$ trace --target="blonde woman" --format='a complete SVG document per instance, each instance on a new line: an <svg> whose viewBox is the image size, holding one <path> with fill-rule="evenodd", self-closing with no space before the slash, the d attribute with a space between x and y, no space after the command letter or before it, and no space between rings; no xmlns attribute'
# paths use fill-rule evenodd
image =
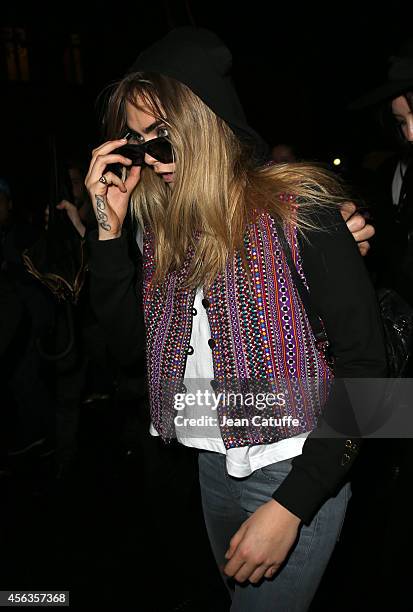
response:
<svg viewBox="0 0 413 612"><path fill-rule="evenodd" d="M139 239L143 254L143 287L148 379L151 410L151 432L167 442L174 438L198 449L201 490L205 521L212 549L230 590L233 611L307 610L336 542L344 519L349 493L346 476L359 450L357 440L315 436L321 404L341 403L336 410L348 410L345 398L328 391L334 375L325 351L316 338L298 287L297 274L310 290L313 310L320 316L335 358L335 377L376 377L385 374L384 348L375 297L356 245L337 208L344 197L334 179L319 168L304 163L266 165L261 139L248 125L228 75L231 53L212 32L190 28L175 30L141 54L127 76L117 84L109 98L105 120L109 140L94 151L86 183L94 205L100 229L90 236L92 300L104 326L126 359L137 353L143 337L132 283L133 272L122 227L130 204L131 214L140 223ZM289 389L275 404L266 400L260 410L240 406L228 406L223 399L227 383L250 392L257 381L272 389ZM207 410L200 400L188 413L211 417L201 426L191 418L176 420L186 414L173 400L185 400L187 381L210 384L218 401ZM314 382L313 392L297 394L296 390ZM207 398L204 386L198 400Z"/></svg>

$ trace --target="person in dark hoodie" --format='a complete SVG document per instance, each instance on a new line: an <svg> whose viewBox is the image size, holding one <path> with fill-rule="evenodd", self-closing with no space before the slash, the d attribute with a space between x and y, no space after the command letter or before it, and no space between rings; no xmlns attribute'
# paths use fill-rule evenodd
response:
<svg viewBox="0 0 413 612"><path fill-rule="evenodd" d="M333 175L307 163L270 165L265 144L248 124L229 75L232 54L214 33L196 28L178 28L143 52L108 97L105 125L109 140L94 150L86 181L98 221L98 231L89 235L92 304L120 361L135 360L146 334L146 355L151 414L151 433L168 443L175 440L198 449L201 493L206 526L216 562L221 567L232 599L231 610L307 610L340 534L350 493L347 475L359 451L359 441L350 435L322 436L319 415L352 412L343 386L333 383L332 363L326 352L326 332L334 357L335 381L347 377L382 377L386 371L385 353L375 295L355 243L340 214L339 205L345 198ZM143 303L145 332L140 321L124 224L129 207L139 226L137 238L143 253ZM275 396L256 396L250 409L243 400L255 388L280 392ZM233 405L225 402L226 390L242 390ZM311 291L311 306L305 303L305 283Z"/></svg>

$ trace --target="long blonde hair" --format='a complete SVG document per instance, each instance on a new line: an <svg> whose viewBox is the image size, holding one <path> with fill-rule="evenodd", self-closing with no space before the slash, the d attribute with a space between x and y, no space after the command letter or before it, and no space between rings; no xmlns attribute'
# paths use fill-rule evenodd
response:
<svg viewBox="0 0 413 612"><path fill-rule="evenodd" d="M251 153L238 139L227 124L184 84L163 75L148 73L134 73L126 77L116 85L109 99L105 120L108 138L118 138L126 128L126 101L138 108L150 109L154 117L167 125L176 163L173 191L148 167L143 169L140 181L131 197L131 211L141 224L149 226L154 235L156 269L154 282L162 282L168 273L181 267L190 247L194 250L188 283L192 286L208 285L224 268L228 258L238 251L243 255L243 239L247 225L258 211L266 210L281 222L294 223L301 230L314 227L313 215L308 215L314 208L337 204L344 199L342 188L334 176L320 167L306 163L282 164L258 168L251 162ZM300 201L299 214L279 197L286 193L294 194Z"/></svg>

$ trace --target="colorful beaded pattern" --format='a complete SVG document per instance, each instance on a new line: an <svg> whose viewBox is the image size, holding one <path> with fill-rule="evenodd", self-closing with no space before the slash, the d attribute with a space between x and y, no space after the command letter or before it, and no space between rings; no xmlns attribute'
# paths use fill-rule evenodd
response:
<svg viewBox="0 0 413 612"><path fill-rule="evenodd" d="M273 407L260 410L261 418L290 416L298 421L297 425L271 427L253 426L251 416L258 414L254 407L219 405L218 410L219 423L226 418L244 418L248 424L235 427L221 426L221 435L226 448L270 443L313 430L327 397L333 374L322 352L318 348L309 322L278 239L276 221L267 213L262 211L248 227L244 239L247 267L238 253L228 262L225 271L219 275L204 296L211 302L207 312L214 344L212 349L215 383L219 391L284 393L287 399L285 406L275 411ZM170 273L161 287L152 288L151 281L154 271L153 241L150 232L144 232L144 310L147 335L147 358L152 420L157 431L165 440L174 437L174 425L173 394L180 390L185 371L186 353L191 337L192 313L195 291L183 288L193 252L189 252L181 271ZM299 275L305 280L298 245L296 228L286 225L284 229ZM292 196L285 195L285 199L292 200Z"/></svg>

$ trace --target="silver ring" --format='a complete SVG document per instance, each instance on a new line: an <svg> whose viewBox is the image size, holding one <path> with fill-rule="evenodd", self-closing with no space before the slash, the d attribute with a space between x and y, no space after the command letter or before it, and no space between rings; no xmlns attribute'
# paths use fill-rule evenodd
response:
<svg viewBox="0 0 413 612"><path fill-rule="evenodd" d="M100 182L106 185L107 184L107 180L105 176L103 175L99 178L99 182Z"/></svg>

